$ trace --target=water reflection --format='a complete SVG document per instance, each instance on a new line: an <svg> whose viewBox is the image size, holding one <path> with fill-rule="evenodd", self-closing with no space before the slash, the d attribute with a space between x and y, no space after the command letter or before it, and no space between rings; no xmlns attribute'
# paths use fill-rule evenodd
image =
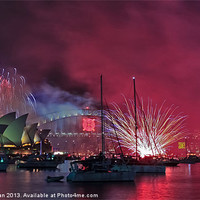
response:
<svg viewBox="0 0 200 200"><path fill-rule="evenodd" d="M44 192L48 194L57 193L98 194L99 196L98 200L100 199L119 200L123 199L124 200L155 200L160 199L164 200L191 199L200 199L200 173L200 164L181 164L180 167L166 167L166 174L137 174L133 183L127 182L121 183L117 182L101 183L67 183L65 177L64 182L58 183L54 182L48 183L45 180L47 176L60 176L62 175L66 177L67 174L68 173L57 170L52 171L46 170L33 169L32 171L23 169L23 170L18 169L14 166L9 166L8 172L0 174L0 192L21 192L19 193L28 192Z"/></svg>
<svg viewBox="0 0 200 200"><path fill-rule="evenodd" d="M163 199L163 196L167 186L164 184L166 179L166 175L164 174L140 174L136 176L135 185L136 183L136 195L135 195L137 199L145 199L143 200L150 199ZM134 199L135 197L131 198ZM158 190L159 192L159 193L157 192ZM148 191L150 192L147 192Z"/></svg>
<svg viewBox="0 0 200 200"><path fill-rule="evenodd" d="M19 168L14 164L10 164L7 169L6 171L9 172L16 172L16 171L20 172L24 172L28 171L33 172L37 172L35 173L42 171L53 171L51 172L59 171L59 169L49 168L50 169L46 168Z"/></svg>
<svg viewBox="0 0 200 200"><path fill-rule="evenodd" d="M188 172L190 176L191 174L191 164L188 164Z"/></svg>

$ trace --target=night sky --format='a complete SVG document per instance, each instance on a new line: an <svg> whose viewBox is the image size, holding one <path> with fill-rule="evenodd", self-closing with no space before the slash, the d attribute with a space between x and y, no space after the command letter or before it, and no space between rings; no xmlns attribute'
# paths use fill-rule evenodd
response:
<svg viewBox="0 0 200 200"><path fill-rule="evenodd" d="M129 98L133 95L132 76L136 77L136 85L138 94L146 101L149 97L156 104L161 105L166 100L166 106L174 105L179 107L178 110L188 116L187 124L190 131L199 130L200 90L200 9L200 2L174 1L165 2L153 1L136 2L106 1L80 1L40 2L0 2L0 63L2 67L16 67L19 74L23 75L37 97L37 89L46 84L80 97L93 97L95 101L99 99L99 76L103 73L104 96L109 103L115 102L119 103L123 101L122 93Z"/></svg>

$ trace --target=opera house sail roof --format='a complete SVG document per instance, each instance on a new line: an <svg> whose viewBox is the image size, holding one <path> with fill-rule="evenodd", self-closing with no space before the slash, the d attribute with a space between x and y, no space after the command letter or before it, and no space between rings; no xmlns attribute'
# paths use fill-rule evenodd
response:
<svg viewBox="0 0 200 200"><path fill-rule="evenodd" d="M38 124L36 123L26 126L26 122L28 115L28 114L23 115L17 118L16 119L16 114L17 113L13 112L5 115L0 118L0 144L1 146L8 145L14 145L17 147L19 147L25 144L33 144L40 141L44 140L50 131L49 129L42 130L38 130L37 126Z"/></svg>

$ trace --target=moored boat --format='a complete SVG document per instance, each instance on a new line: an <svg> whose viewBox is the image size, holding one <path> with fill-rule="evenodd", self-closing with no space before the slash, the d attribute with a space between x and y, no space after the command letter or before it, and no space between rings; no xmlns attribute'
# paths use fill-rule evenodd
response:
<svg viewBox="0 0 200 200"><path fill-rule="evenodd" d="M166 167L165 165L157 160L152 158L153 157L147 157L143 159L138 159L137 161L134 157L128 156L129 157L124 157L121 159L113 159L115 163L122 164L124 161L126 164L126 165L130 171L132 171L136 173L165 173Z"/></svg>
<svg viewBox="0 0 200 200"><path fill-rule="evenodd" d="M57 161L51 160L46 159L41 156L35 155L30 156L27 160L28 161L20 161L17 166L19 168L57 168L57 166L59 163Z"/></svg>
<svg viewBox="0 0 200 200"><path fill-rule="evenodd" d="M195 155L189 155L189 156L179 160L180 163L190 164L194 164L198 162L200 162L200 158Z"/></svg>
<svg viewBox="0 0 200 200"><path fill-rule="evenodd" d="M57 176L53 177L51 176L47 176L46 181L49 182L59 182L65 177L63 176Z"/></svg>
<svg viewBox="0 0 200 200"><path fill-rule="evenodd" d="M69 175L67 177L67 181L76 182L104 182L121 181L119 182L128 181L134 181L135 174L136 173L128 169L126 165L111 165L111 160L108 159L97 162L99 161L93 161L91 162L87 160L85 161L77 161L71 162L71 171Z"/></svg>
<svg viewBox="0 0 200 200"><path fill-rule="evenodd" d="M180 163L179 160L175 159L163 159L162 161L161 159L161 164L163 164L165 166L170 166L174 167L178 165Z"/></svg>

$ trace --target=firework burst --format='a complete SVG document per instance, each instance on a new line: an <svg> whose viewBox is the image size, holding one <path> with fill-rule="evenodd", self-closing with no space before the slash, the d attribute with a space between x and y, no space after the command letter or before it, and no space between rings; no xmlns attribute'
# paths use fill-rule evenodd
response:
<svg viewBox="0 0 200 200"><path fill-rule="evenodd" d="M32 112L35 110L36 102L34 97L29 91L25 84L25 79L24 77L17 74L17 72L16 68L14 68L9 70L1 69L0 78L0 114L1 116L5 114L13 111L17 113L17 115L21 115L28 112Z"/></svg>
<svg viewBox="0 0 200 200"><path fill-rule="evenodd" d="M138 153L142 158L146 155L152 155L152 156L165 154L167 147L173 143L184 137L185 137L186 133L184 127L184 122L187 117L180 114L176 114L177 109L172 106L164 110L163 105L158 109L156 105L154 108L150 100L146 108L144 108L144 104L142 102L137 109L136 117L137 115L137 143ZM118 143L125 148L131 151L132 153L136 153L136 128L134 106L134 101L127 101L125 98L125 114L122 110L117 104L113 104L114 109L106 113L107 122L105 126L106 126L107 135L113 140Z"/></svg>

